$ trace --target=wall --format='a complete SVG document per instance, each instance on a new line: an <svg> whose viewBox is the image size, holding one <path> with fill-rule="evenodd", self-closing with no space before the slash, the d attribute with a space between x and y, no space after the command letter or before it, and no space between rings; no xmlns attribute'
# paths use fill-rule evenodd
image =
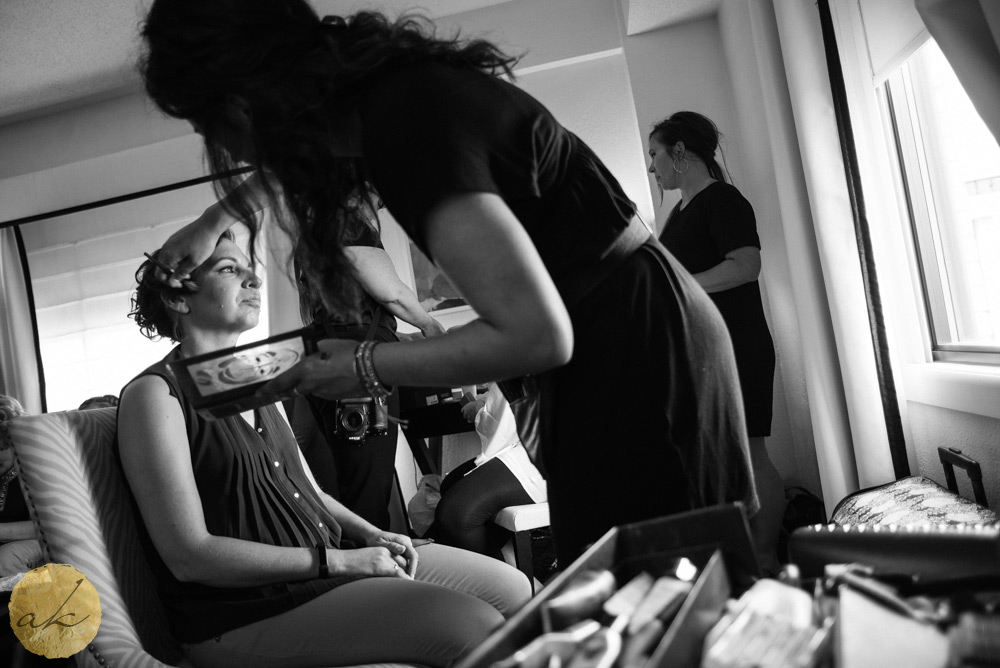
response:
<svg viewBox="0 0 1000 668"><path fill-rule="evenodd" d="M945 477L938 456L938 447L956 448L980 463L989 506L994 509L1000 508L1000 442L1000 420L992 417L948 409L942 407L910 402L908 414L914 447L916 451L917 465L913 473L926 476L945 486ZM962 495L970 499L974 498L966 475L957 468L956 475Z"/></svg>

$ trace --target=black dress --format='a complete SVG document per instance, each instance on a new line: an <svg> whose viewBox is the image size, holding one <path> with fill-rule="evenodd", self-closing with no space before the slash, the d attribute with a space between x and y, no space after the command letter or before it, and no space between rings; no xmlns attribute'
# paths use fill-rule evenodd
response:
<svg viewBox="0 0 1000 668"><path fill-rule="evenodd" d="M326 451L310 447L304 453L310 468L323 489L352 511L383 530L390 530L390 515L389 506L395 477L395 457L399 429L391 420L384 435L367 435L362 444L337 435L337 402L310 395L307 400L329 447ZM314 324L329 338L364 340L373 321L378 318L373 334L373 340L385 342L397 341L395 317L356 284L355 289L360 298L358 322L316 309L313 313ZM377 231L365 225L346 245L383 248ZM388 407L390 415L398 415L398 395L389 397ZM357 283L356 279L345 277L350 281Z"/></svg>
<svg viewBox="0 0 1000 668"><path fill-rule="evenodd" d="M696 194L682 210L679 202L669 217L659 239L692 274L703 272L723 262L726 254L738 248L750 246L761 248L751 205L734 186L723 182L715 182ZM728 326L735 352L749 437L762 437L770 435L775 357L773 342L763 311L759 283L755 281L710 294Z"/></svg>
<svg viewBox="0 0 1000 668"><path fill-rule="evenodd" d="M538 101L509 83L477 71L422 61L367 83L360 100L362 156L367 175L390 212L429 257L424 231L429 212L439 203L459 193L494 193L502 197L526 230L569 307L575 341L572 362L537 377L542 388L540 462L546 471L552 528L560 563L568 564L613 526L725 501L742 500L755 505L735 364L728 333L716 308L681 265L653 237L582 298L567 299L573 278L589 274L633 218L636 209L616 180L586 144L560 125Z"/></svg>

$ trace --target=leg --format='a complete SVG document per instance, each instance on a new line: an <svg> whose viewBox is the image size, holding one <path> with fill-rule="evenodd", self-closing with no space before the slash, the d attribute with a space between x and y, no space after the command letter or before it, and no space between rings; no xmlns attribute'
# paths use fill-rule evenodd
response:
<svg viewBox="0 0 1000 668"><path fill-rule="evenodd" d="M777 557L777 545L781 529L786 503L783 483L777 470L769 457L763 437L750 437L751 464L753 469L759 501L761 506L759 511L749 520L759 565L766 574L775 574L781 569Z"/></svg>
<svg viewBox="0 0 1000 668"><path fill-rule="evenodd" d="M196 666L247 668L301 668L393 662L436 667L449 665L483 641L504 620L496 609L472 596L437 585L394 578L367 578L345 584L292 610L188 647L188 654Z"/></svg>
<svg viewBox="0 0 1000 668"><path fill-rule="evenodd" d="M439 542L501 559L501 549L508 537L507 532L492 524L491 520L503 507L532 503L531 498L505 464L496 458L476 468L456 481L449 474L448 485L442 484L442 496L435 513L435 537Z"/></svg>
<svg viewBox="0 0 1000 668"><path fill-rule="evenodd" d="M509 617L526 603L531 598L531 586L524 574L506 563L474 552L432 543L416 548L419 555L416 580L443 586L481 599L495 608L505 617Z"/></svg>

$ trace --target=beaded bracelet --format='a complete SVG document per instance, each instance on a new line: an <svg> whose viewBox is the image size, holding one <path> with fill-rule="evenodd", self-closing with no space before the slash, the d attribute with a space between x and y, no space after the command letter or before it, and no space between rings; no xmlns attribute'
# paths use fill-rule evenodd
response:
<svg viewBox="0 0 1000 668"><path fill-rule="evenodd" d="M355 350L354 357L354 369L360 383L371 397L378 399L384 399L391 395L393 389L386 385L379 379L373 363L373 351L378 342L371 340L367 340L360 343Z"/></svg>

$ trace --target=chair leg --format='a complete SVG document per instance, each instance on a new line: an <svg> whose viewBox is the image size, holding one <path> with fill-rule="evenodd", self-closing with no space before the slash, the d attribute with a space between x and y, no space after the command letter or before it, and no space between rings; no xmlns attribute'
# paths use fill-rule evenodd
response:
<svg viewBox="0 0 1000 668"><path fill-rule="evenodd" d="M535 586L533 574L533 568L531 544L531 537L529 531L518 531L513 534L515 561L516 567L520 570L528 577L531 589L533 595L535 592Z"/></svg>

